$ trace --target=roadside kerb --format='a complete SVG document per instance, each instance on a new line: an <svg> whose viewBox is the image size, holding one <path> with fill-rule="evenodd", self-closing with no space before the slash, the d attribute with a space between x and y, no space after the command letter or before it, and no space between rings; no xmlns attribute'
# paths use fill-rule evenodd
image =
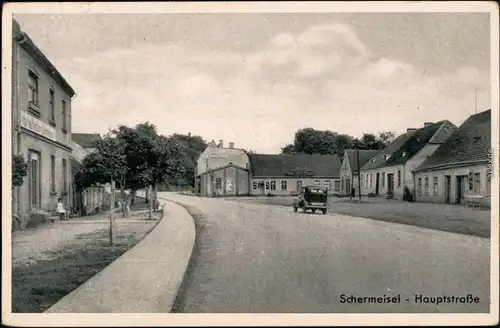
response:
<svg viewBox="0 0 500 328"><path fill-rule="evenodd" d="M100 272L48 309L45 313L168 313L172 308L193 250L195 238L195 229L193 219L183 207L169 201L163 207L163 218L158 224L146 237Z"/></svg>

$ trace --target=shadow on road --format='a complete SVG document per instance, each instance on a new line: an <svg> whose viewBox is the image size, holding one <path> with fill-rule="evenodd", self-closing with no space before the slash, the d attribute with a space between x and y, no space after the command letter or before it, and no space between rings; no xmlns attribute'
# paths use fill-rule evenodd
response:
<svg viewBox="0 0 500 328"><path fill-rule="evenodd" d="M170 313L183 313L186 306L186 300L189 288L192 284L194 276L194 270L200 262L203 249L202 245L210 244L212 240L207 230L208 222L201 211L194 207L175 202L177 204L185 208L193 218L196 232L194 245L192 254L188 263L186 271L172 308Z"/></svg>

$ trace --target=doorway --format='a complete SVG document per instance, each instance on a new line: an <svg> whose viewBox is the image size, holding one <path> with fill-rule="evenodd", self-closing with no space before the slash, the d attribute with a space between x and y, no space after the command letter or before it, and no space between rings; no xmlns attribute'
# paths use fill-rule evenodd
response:
<svg viewBox="0 0 500 328"><path fill-rule="evenodd" d="M393 195L394 189L394 174L387 174L387 192L389 195Z"/></svg>
<svg viewBox="0 0 500 328"><path fill-rule="evenodd" d="M345 182L345 192L348 194L352 193L351 192L351 185L350 180L348 177Z"/></svg>
<svg viewBox="0 0 500 328"><path fill-rule="evenodd" d="M465 191L464 188L466 184L465 181L464 176L456 176L456 193L455 202L458 204L460 204L464 198Z"/></svg>
<svg viewBox="0 0 500 328"><path fill-rule="evenodd" d="M451 177L450 175L446 175L445 178L445 203L450 203L451 187Z"/></svg>
<svg viewBox="0 0 500 328"><path fill-rule="evenodd" d="M39 209L40 207L40 156L38 152L30 151L29 156L28 162L29 162L28 168L29 178L29 186L30 204L32 209Z"/></svg>
<svg viewBox="0 0 500 328"><path fill-rule="evenodd" d="M379 194L379 185L380 173L376 173L376 178L375 193L378 197Z"/></svg>

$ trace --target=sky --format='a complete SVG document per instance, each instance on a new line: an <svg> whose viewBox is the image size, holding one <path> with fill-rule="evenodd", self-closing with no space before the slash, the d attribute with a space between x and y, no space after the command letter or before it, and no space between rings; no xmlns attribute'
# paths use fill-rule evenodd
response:
<svg viewBox="0 0 500 328"><path fill-rule="evenodd" d="M322 13L248 14L236 13L194 14L14 14L16 20L74 88L78 94L72 103L73 133L103 133L120 124L131 125L147 121L154 123L161 134L188 133L202 136L206 141L223 139L225 143L234 142L236 147L263 153L277 153L285 144L292 143L296 129L308 127L359 136L363 134L390 131L401 134L408 128L420 128L426 123L446 119L458 126L470 115L490 108L491 96L490 69L490 30L488 13Z"/></svg>

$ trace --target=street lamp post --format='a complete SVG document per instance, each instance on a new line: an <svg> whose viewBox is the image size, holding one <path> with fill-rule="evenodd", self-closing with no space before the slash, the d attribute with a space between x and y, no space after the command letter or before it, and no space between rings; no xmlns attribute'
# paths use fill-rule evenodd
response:
<svg viewBox="0 0 500 328"><path fill-rule="evenodd" d="M356 144L356 150L357 162L357 166L358 184L358 195L360 202L361 200L361 183L360 166L359 150L359 146L360 145Z"/></svg>

